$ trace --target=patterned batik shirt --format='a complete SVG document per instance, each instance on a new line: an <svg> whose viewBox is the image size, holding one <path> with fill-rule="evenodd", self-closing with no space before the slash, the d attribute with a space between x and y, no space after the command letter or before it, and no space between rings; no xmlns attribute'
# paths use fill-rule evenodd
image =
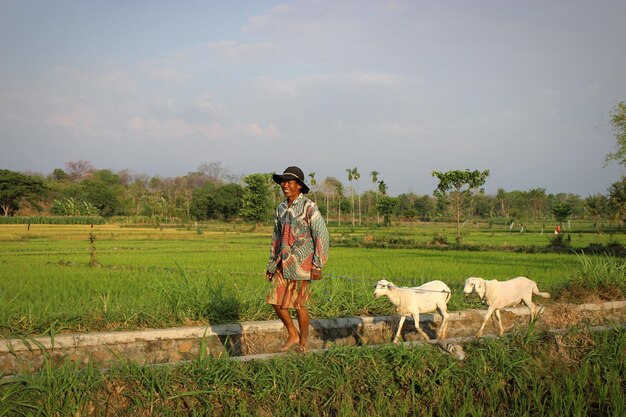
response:
<svg viewBox="0 0 626 417"><path fill-rule="evenodd" d="M327 261L329 245L329 234L323 218L316 204L301 194L293 202L289 207L286 199L277 206L275 222L270 252L270 259L267 269L270 273L274 274L280 262L282 265L284 279L299 280L309 280L311 269L316 268L321 269Z"/></svg>

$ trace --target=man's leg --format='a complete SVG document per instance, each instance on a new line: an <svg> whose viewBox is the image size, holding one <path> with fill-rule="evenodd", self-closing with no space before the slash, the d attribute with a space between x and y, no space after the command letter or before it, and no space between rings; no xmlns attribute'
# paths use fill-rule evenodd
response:
<svg viewBox="0 0 626 417"><path fill-rule="evenodd" d="M300 331L299 343L299 347L302 352L306 350L306 347L308 339L309 332L310 316L308 312L305 308L296 309Z"/></svg>
<svg viewBox="0 0 626 417"><path fill-rule="evenodd" d="M289 350L289 348L300 341L300 335L297 330L292 320L288 309L281 308L279 305L272 305L277 315L286 328L288 332L288 339L280 350L282 352ZM308 323L307 325L307 333L308 331ZM298 318L301 316L298 314Z"/></svg>

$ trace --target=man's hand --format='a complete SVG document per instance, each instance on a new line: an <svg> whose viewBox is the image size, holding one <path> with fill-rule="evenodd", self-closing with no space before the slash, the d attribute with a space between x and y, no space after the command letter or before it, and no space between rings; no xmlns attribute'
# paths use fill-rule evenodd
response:
<svg viewBox="0 0 626 417"><path fill-rule="evenodd" d="M271 282L274 275L274 274L268 271L266 271L266 278L268 282Z"/></svg>
<svg viewBox="0 0 626 417"><path fill-rule="evenodd" d="M318 280L322 278L322 270L317 268L315 268L311 270L310 279L313 280Z"/></svg>

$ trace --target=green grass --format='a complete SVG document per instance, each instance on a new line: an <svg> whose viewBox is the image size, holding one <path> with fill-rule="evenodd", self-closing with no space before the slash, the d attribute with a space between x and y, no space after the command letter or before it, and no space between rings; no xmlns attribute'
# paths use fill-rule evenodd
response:
<svg viewBox="0 0 626 417"><path fill-rule="evenodd" d="M498 339L480 339L464 346L468 359L460 363L430 345L341 348L301 356L285 355L265 361L242 362L205 357L173 367L146 367L123 362L104 370L67 361L58 367L47 361L41 371L0 380L0 416L84 415L142 415L376 416L401 415L432 416L549 416L626 415L626 331L622 328L594 334L580 328L562 336L534 332L532 327L526 332L514 333ZM213 223L201 225L202 234L193 226L155 228L94 225L97 267L90 266L89 226L7 225L0 225L0 337L52 335L66 331L91 331L274 319L273 311L263 302L267 284L263 278L269 249L270 228L236 224ZM415 285L438 278L448 283L453 290L450 310L476 305L459 294L462 281L469 275L503 279L525 274L538 282L542 291L572 290L570 283L584 284L583 292L623 288L624 260L601 255L546 254L515 252L510 247L546 246L546 234L514 233L502 228L469 230L465 228L464 244L480 246L481 251L432 250L401 248L332 247L325 279L315 283L311 313L316 317L392 314L394 308L385 300L372 297L373 284L383 277L401 285ZM437 232L454 242L453 225L426 225L330 229L332 239L359 242L373 239L429 242ZM572 247L625 241L624 235L596 235L586 226L572 236Z"/></svg>
<svg viewBox="0 0 626 417"><path fill-rule="evenodd" d="M128 227L109 225L35 225L28 230L24 225L0 225L0 336L49 334L57 332L169 327L184 325L274 319L274 312L264 302L267 285L263 275L269 255L270 226L254 228L245 224L209 223L201 225L204 233L198 234L195 227L178 225L170 228ZM494 240L494 249L478 251L434 250L404 248L396 249L332 246L323 281L314 283L311 313L318 318L342 316L393 314L393 307L383 299L375 299L372 295L374 283L383 277L400 285L414 286L435 279L443 280L453 289L450 310L476 306L476 300L467 300L459 294L462 283L469 275L491 279L504 279L524 275L536 280L542 290L553 292L580 275L581 261L579 255L519 253L502 249L499 244L507 243L499 235ZM395 227L331 228L331 239L362 239L373 234L383 239L417 235L430 236L432 232L444 228L451 229L451 225L429 224ZM98 267L90 266L90 250L89 235L92 230L96 238L94 245ZM517 238L516 245L528 243L528 237L508 233L507 229L497 232L509 239ZM488 238L492 231L487 228L476 231L476 238ZM591 260L604 260L605 256L590 256Z"/></svg>
<svg viewBox="0 0 626 417"><path fill-rule="evenodd" d="M379 416L402 415L429 416L621 416L626 414L626 330L619 328L603 332L591 333L583 329L574 329L562 336L545 333L522 332L498 339L481 339L465 345L466 361L459 362L435 347L427 345L409 346L387 345L377 348L333 348L325 352L302 355L289 354L262 361L240 362L227 359L205 358L171 367L145 367L130 363L121 363L106 370L78 366L70 362L55 368L47 364L42 371L0 381L0 415L91 415L148 415L171 416L185 415L330 416Z"/></svg>

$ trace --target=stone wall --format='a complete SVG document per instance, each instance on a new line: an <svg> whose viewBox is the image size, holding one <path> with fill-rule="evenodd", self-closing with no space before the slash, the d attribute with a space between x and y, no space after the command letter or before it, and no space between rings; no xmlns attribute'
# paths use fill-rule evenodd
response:
<svg viewBox="0 0 626 417"><path fill-rule="evenodd" d="M55 364L68 360L84 364L89 363L98 366L106 366L122 361L131 361L141 364L174 363L206 356L243 356L267 354L277 352L284 342L287 334L279 320L270 321L151 330L57 335L53 338L45 337L0 340L0 374L5 375L34 371L40 369L46 358ZM324 349L331 346L372 345L390 342L395 332L398 320L396 316L352 317L312 320L309 344L311 350ZM578 305L564 304L553 304L541 310L537 326L544 329L558 329L576 325L600 325L626 323L626 301ZM484 310L465 310L450 313L449 338L472 336L477 332L485 312ZM528 325L529 313L526 307L502 309L502 320L507 331ZM420 318L420 326L432 339L441 320L437 314L422 314ZM414 323L410 318L405 321L402 336L406 341L419 341L424 339L416 332ZM495 322L486 326L485 334L498 332Z"/></svg>

